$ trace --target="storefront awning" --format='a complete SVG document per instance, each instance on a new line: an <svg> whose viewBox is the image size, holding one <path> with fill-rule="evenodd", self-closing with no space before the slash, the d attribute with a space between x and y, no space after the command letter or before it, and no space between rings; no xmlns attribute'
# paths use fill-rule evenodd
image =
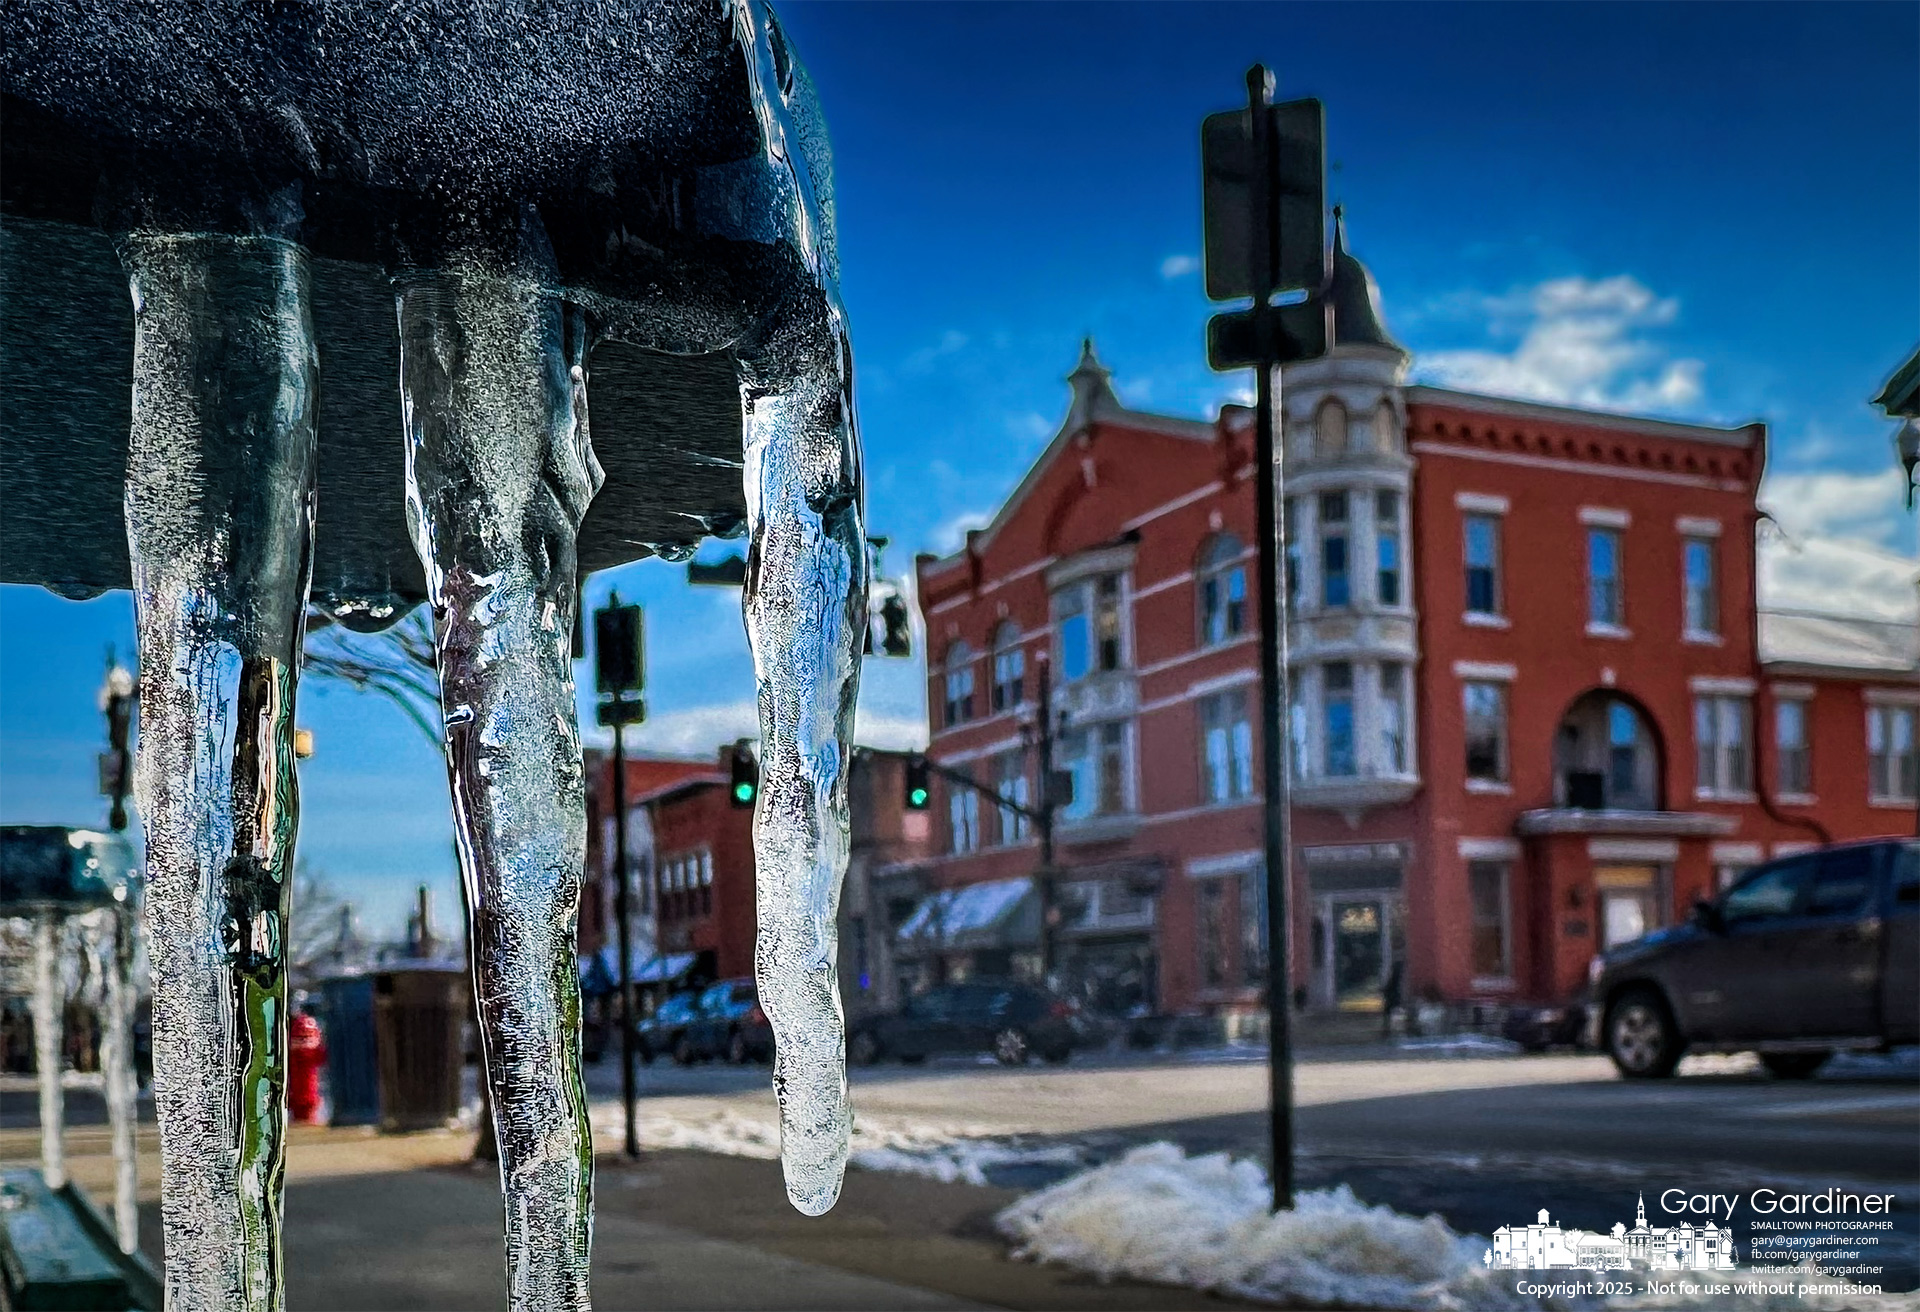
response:
<svg viewBox="0 0 1920 1312"><path fill-rule="evenodd" d="M1022 877L937 890L920 901L895 933L901 948L906 952L1029 947L1038 944L1039 914L1038 899L1032 878Z"/></svg>
<svg viewBox="0 0 1920 1312"><path fill-rule="evenodd" d="M655 984L675 981L686 975L695 964L696 955L692 953L656 955L636 951L630 956L632 984ZM580 961L581 988L588 994L597 996L618 990L619 955L616 948L608 947Z"/></svg>

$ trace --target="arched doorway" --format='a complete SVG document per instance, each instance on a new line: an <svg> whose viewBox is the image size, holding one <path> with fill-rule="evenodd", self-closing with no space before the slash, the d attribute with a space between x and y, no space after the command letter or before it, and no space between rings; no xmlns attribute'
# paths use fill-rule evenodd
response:
<svg viewBox="0 0 1920 1312"><path fill-rule="evenodd" d="M1562 716L1554 741L1554 800L1556 807L1589 810L1661 810L1665 793L1664 766L1661 749L1650 718L1637 702L1611 689L1596 689L1577 697Z"/></svg>

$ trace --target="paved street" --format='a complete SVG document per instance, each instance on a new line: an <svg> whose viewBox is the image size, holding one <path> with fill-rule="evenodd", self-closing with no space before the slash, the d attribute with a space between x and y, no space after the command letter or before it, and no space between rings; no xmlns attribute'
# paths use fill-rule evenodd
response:
<svg viewBox="0 0 1920 1312"><path fill-rule="evenodd" d="M1842 1059L1812 1082L1775 1081L1749 1057L1692 1057L1673 1081L1622 1082L1604 1058L1584 1055L1511 1056L1369 1047L1304 1053L1296 1075L1300 1184L1308 1189L1347 1182L1363 1200L1418 1214L1437 1210L1459 1230L1481 1232L1528 1219L1542 1206L1569 1224L1603 1229L1622 1216L1631 1223L1636 1194L1645 1189L1652 1207L1662 1190L1746 1193L1763 1186L1816 1192L1835 1187L1896 1193L1898 1233L1887 1249L1890 1287L1920 1285L1920 1064L1913 1054ZM1267 1156L1267 1077L1263 1051L1163 1056L1085 1054L1066 1067L1005 1068L972 1060L855 1070L852 1086L858 1115L888 1127L956 1128L972 1133L1033 1136L1035 1145L1072 1145L1089 1164L1162 1138L1196 1152ZM647 1116L692 1119L727 1112L771 1121L773 1109L765 1068L675 1067L665 1062L641 1069ZM1039 1187L1078 1167L1016 1159L983 1167L994 1185ZM618 1097L618 1063L611 1057L588 1073L596 1098Z"/></svg>
<svg viewBox="0 0 1920 1312"><path fill-rule="evenodd" d="M945 1182L895 1170L853 1170L837 1209L818 1221L797 1216L783 1201L777 1163L745 1156L650 1148L637 1167L618 1160L617 1062L589 1069L600 1141L595 1264L598 1306L1113 1309L1224 1308L1229 1300L1010 1262L991 1218L1022 1193L1151 1140L1169 1139L1195 1152L1263 1153L1266 1133L1263 1053L1218 1053L1081 1055L1070 1066L1012 1069L968 1061L854 1071L854 1094L861 1123L927 1143L978 1135L1020 1150L979 1158L986 1184ZM1600 1228L1630 1217L1641 1189L1653 1209L1661 1189L1747 1193L1757 1187L1861 1187L1898 1195L1899 1242L1887 1249L1889 1289L1920 1285L1914 1225L1920 1198L1920 1072L1912 1058L1859 1060L1809 1083L1771 1081L1744 1059L1693 1059L1673 1082L1624 1084L1602 1059L1580 1056L1521 1057L1374 1048L1309 1051L1298 1066L1302 1187L1349 1183L1363 1200L1442 1214L1458 1229L1484 1233L1546 1207L1568 1224ZM288 1175L289 1304L296 1308L452 1308L500 1305L499 1201L493 1173L463 1165L469 1137L453 1133L391 1137L297 1126ZM774 1111L766 1067L660 1065L642 1069L643 1115L650 1145L673 1126L770 1126ZM110 1176L97 1093L78 1089L68 1096L73 1173L99 1198L108 1196ZM18 1080L0 1083L0 1159L31 1160L37 1153L32 1094ZM143 1127L144 1238L158 1257L156 1136Z"/></svg>

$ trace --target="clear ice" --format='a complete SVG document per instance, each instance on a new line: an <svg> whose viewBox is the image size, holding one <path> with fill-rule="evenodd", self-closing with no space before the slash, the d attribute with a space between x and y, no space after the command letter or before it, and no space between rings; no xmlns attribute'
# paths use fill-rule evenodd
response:
<svg viewBox="0 0 1920 1312"><path fill-rule="evenodd" d="M285 1137L286 919L297 815L293 707L313 522L315 354L306 252L279 238L134 234L120 242L134 304L133 406L125 505L141 654L141 719L134 788L145 826L156 1108L161 1128L166 1301L169 1312L278 1308L282 1302L280 1219Z"/></svg>
<svg viewBox="0 0 1920 1312"><path fill-rule="evenodd" d="M287 902L297 805L292 749L293 703L312 553L317 364L307 250L393 278L409 528L429 585L481 1038L500 1151L511 1303L520 1312L587 1307L593 1148L580 1081L575 922L584 862L584 788L569 655L581 520L602 479L588 439L586 368L598 335L659 351L737 359L745 508L688 504L654 550L681 559L703 534L750 535L743 613L758 677L763 782L755 822L759 931L754 965L774 1033L786 1192L803 1213L824 1213L838 1198L850 1133L834 924L848 850L847 773L868 571L847 330L838 291L830 153L813 86L760 0L565 0L503 6L460 0L340 0L324 5L262 6L247 0L112 0L104 4L0 5L0 83L40 117L22 118L62 223L115 232L135 308L133 403L125 507L141 644L141 735L135 787L145 826L169 1309L279 1308ZM318 597L344 625L379 628L399 615L406 597L360 578L325 578ZM707 465L735 465L731 450L686 452ZM70 145L79 173L46 165Z"/></svg>
<svg viewBox="0 0 1920 1312"><path fill-rule="evenodd" d="M527 274L463 259L396 279L400 330L402 405L408 444L408 518L426 573L433 612L457 848L464 886L481 1037L501 1165L510 1299L516 1310L587 1308L592 1220L592 1143L580 1070L576 918L585 858L584 782L570 654L578 526L603 476L590 450L586 406L586 328L583 314Z"/></svg>
<svg viewBox="0 0 1920 1312"><path fill-rule="evenodd" d="M137 1092L132 1045L132 980L133 932L132 911L123 905L92 912L81 918L80 928L92 975L100 985L103 1016L100 1052L115 1178L114 1219L116 1237L122 1251L131 1253L138 1249L137 1170L136 1142Z"/></svg>
<svg viewBox="0 0 1920 1312"><path fill-rule="evenodd" d="M64 1154L64 1106L62 1080L63 993L59 975L60 920L52 910L42 910L33 918L33 979L32 1014L39 1099L43 1179L51 1189L60 1189L66 1182Z"/></svg>

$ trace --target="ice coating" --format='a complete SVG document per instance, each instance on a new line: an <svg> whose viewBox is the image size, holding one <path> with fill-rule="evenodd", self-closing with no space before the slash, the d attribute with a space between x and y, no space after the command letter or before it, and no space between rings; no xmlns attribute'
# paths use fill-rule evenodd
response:
<svg viewBox="0 0 1920 1312"><path fill-rule="evenodd" d="M403 414L408 444L408 516L426 572L433 611L456 839L465 892L481 1040L501 1162L511 1306L529 1310L587 1308L591 1235L592 1146L580 1069L576 918L585 858L584 782L570 654L578 525L601 479L587 430L584 315L527 274L463 256L442 267L397 278Z"/></svg>
<svg viewBox="0 0 1920 1312"><path fill-rule="evenodd" d="M134 397L125 505L139 633L141 725L134 790L145 827L155 1095L161 1138L166 1297L170 1312L281 1307L280 1221L285 1131L285 937L297 809L292 706L312 540L315 370L305 251L278 238L131 234L120 243L135 310Z"/></svg>

